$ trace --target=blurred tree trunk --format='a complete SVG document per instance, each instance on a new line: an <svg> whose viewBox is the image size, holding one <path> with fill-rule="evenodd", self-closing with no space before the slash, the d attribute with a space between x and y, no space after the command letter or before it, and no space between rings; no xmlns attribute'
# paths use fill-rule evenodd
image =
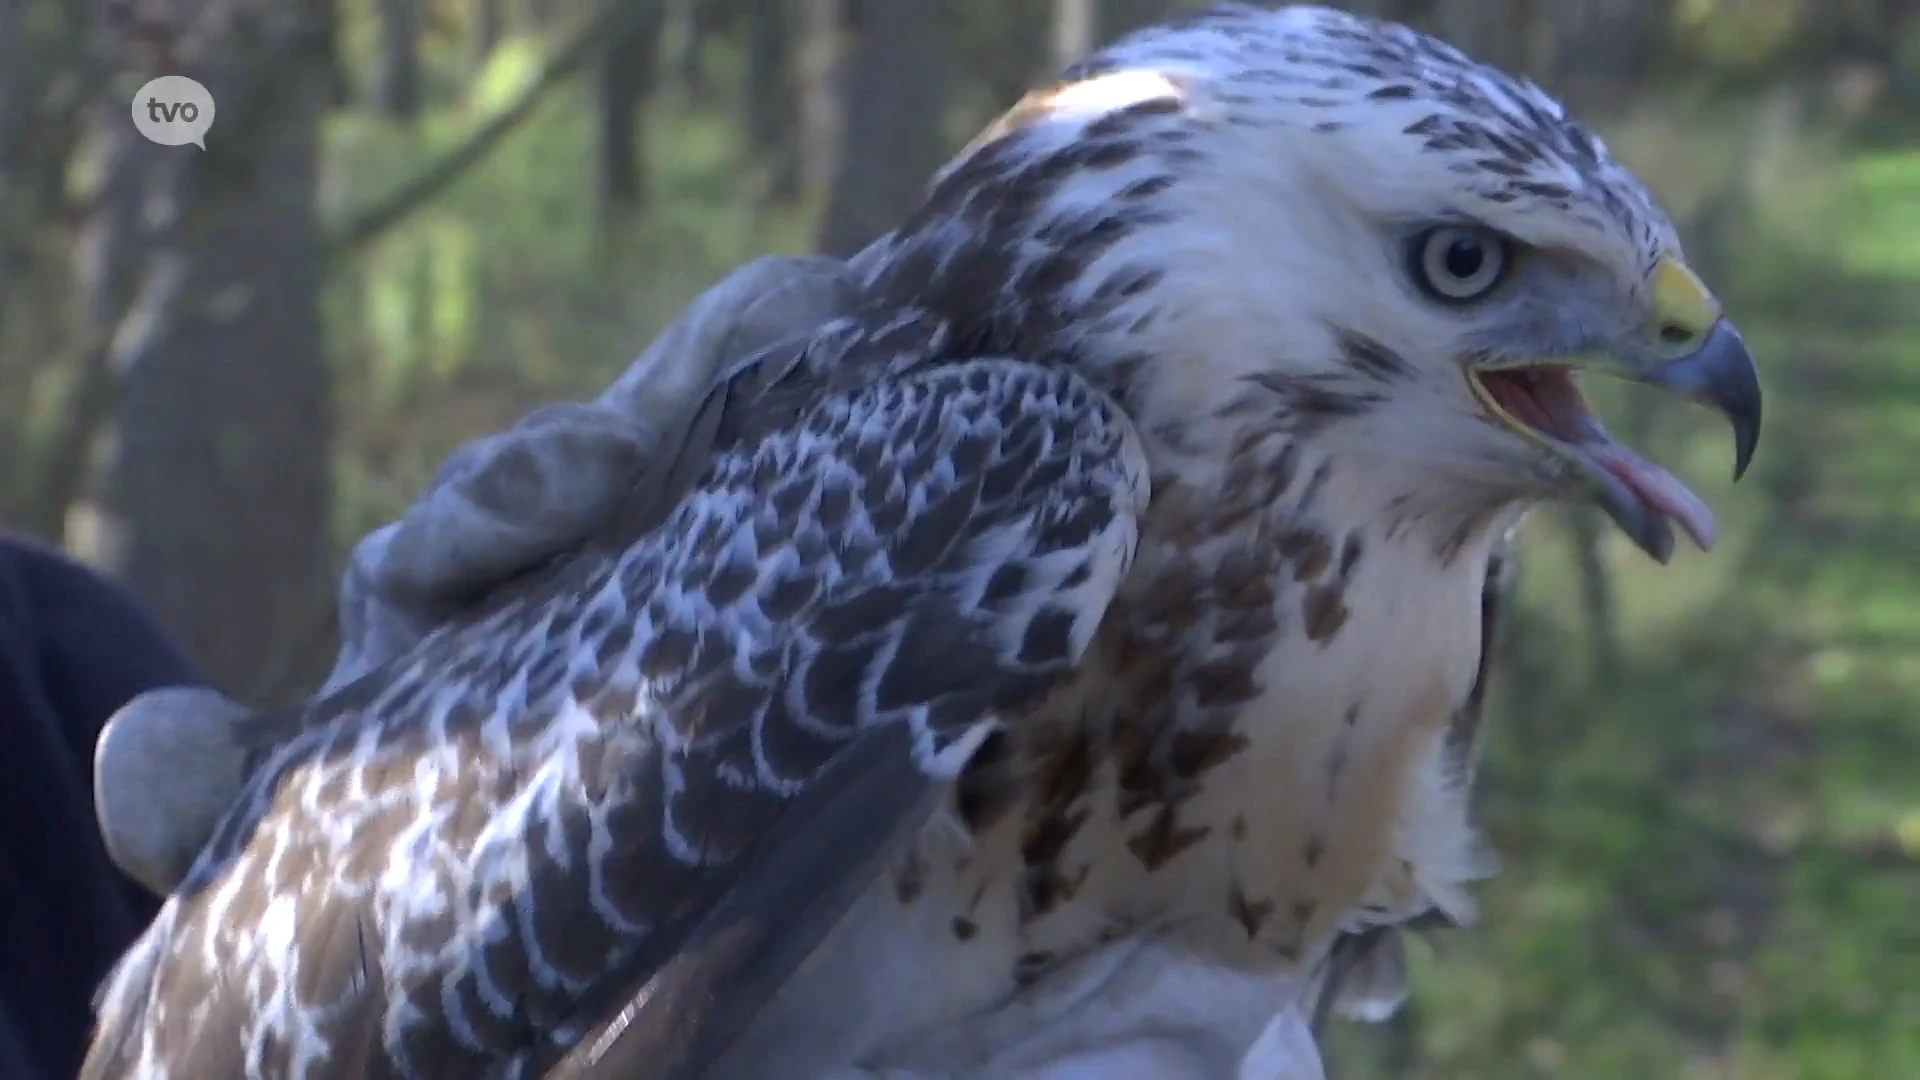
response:
<svg viewBox="0 0 1920 1080"><path fill-rule="evenodd" d="M800 143L801 111L796 106L797 75L789 31L789 0L752 0L747 15L746 113L745 128L756 155L767 171L767 198L787 204L798 198L802 190Z"/></svg>
<svg viewBox="0 0 1920 1080"><path fill-rule="evenodd" d="M132 133L125 93L151 72L132 72L100 102L90 134L96 191L76 255L79 284L96 320L119 328L110 354L120 393L104 455L93 557L147 600L217 685L250 700L287 700L329 666L332 596L330 489L331 390L322 338L316 198L319 132L330 70L331 10L325 0L203 0L179 14L178 69L206 84L220 108L205 151L148 144Z"/></svg>
<svg viewBox="0 0 1920 1080"><path fill-rule="evenodd" d="M690 100L703 101L711 88L706 62L706 46L724 35L730 28L732 12L722 0L687 0L684 9L684 24L677 39L677 51L674 60L674 76L680 90Z"/></svg>
<svg viewBox="0 0 1920 1080"><path fill-rule="evenodd" d="M1174 0L1054 0L1050 42L1051 75L1102 45L1112 42L1131 32L1163 20L1171 13Z"/></svg>
<svg viewBox="0 0 1920 1080"><path fill-rule="evenodd" d="M1613 581L1601 548L1604 530L1596 511L1583 508L1562 513L1575 554L1580 583L1581 601L1590 660L1590 676L1599 686L1612 686L1622 674L1622 657Z"/></svg>
<svg viewBox="0 0 1920 1080"><path fill-rule="evenodd" d="M30 261L32 221L37 216L24 189L22 160L25 130L28 52L19 0L0 0L0 377L24 378L26 373L12 365L17 358L8 347L15 344L8 332L14 328L15 290L10 287L17 272ZM7 522L9 506L29 481L17 472L24 457L26 410L16 405L15 401L0 401L0 522Z"/></svg>
<svg viewBox="0 0 1920 1080"><path fill-rule="evenodd" d="M1128 33L1166 19L1172 11L1174 0L1100 0L1097 39L1102 43L1114 41Z"/></svg>
<svg viewBox="0 0 1920 1080"><path fill-rule="evenodd" d="M1414 25L1431 26L1434 20L1435 8L1449 0L1351 0L1337 6L1364 15ZM1460 3L1465 0L1453 0Z"/></svg>
<svg viewBox="0 0 1920 1080"><path fill-rule="evenodd" d="M0 0L0 377L9 389L0 399L0 522L58 543L65 510L77 497L101 379L90 374L88 342L76 345L68 287L62 268L69 257L72 230L68 183L73 150L92 98L83 90L99 80L98 66L83 21L62 17L61 0Z"/></svg>
<svg viewBox="0 0 1920 1080"><path fill-rule="evenodd" d="M1427 24L1427 28L1479 60L1512 70L1527 69L1536 7L1549 7L1553 5L1536 5L1526 0L1436 0L1430 12L1405 11L1405 16ZM1391 17L1402 18L1402 13L1394 12Z"/></svg>
<svg viewBox="0 0 1920 1080"><path fill-rule="evenodd" d="M1537 763L1545 760L1558 740L1564 741L1568 732L1551 707L1556 686L1562 685L1566 654L1578 644L1566 640L1559 624L1524 602L1523 577L1531 571L1523 550L1517 550L1508 564L1508 580L1501 594L1493 662L1489 677L1490 702L1484 723L1498 723L1512 760ZM1524 777L1551 777L1550 768L1524 768L1517 771L1503 770L1498 784L1505 797L1522 798L1532 788Z"/></svg>
<svg viewBox="0 0 1920 1080"><path fill-rule="evenodd" d="M26 90L26 50L25 31L19 8L24 0L0 0L0 185L5 185L15 169L24 107L21 100ZM0 186L0 197L5 195L5 188Z"/></svg>
<svg viewBox="0 0 1920 1080"><path fill-rule="evenodd" d="M660 0L628 0L647 6L646 15L607 42L597 66L598 142L599 180L597 195L602 212L613 217L631 216L642 209L647 197L644 123L646 98L656 82L664 13Z"/></svg>
<svg viewBox="0 0 1920 1080"><path fill-rule="evenodd" d="M8 281L18 264L26 260L28 241L23 234L33 227L32 200L25 177L24 159L30 109L27 97L36 80L30 79L30 57L21 0L0 0L0 345L4 345L8 315ZM0 433L0 452L7 450L14 432Z"/></svg>
<svg viewBox="0 0 1920 1080"><path fill-rule="evenodd" d="M1055 11L1047 4L1037 3L1005 9L961 11L962 29L971 32L970 46L958 59L967 76L966 85L981 90L987 114L979 118L981 123L1017 102L1031 87L1053 81L1059 74L1054 58L1052 35Z"/></svg>
<svg viewBox="0 0 1920 1080"><path fill-rule="evenodd" d="M942 0L883 0L865 7L848 71L847 104L839 175L834 184L817 246L826 253L850 255L896 224L921 199L926 182L948 155L942 120L950 89Z"/></svg>
<svg viewBox="0 0 1920 1080"><path fill-rule="evenodd" d="M1095 44L1099 11L1097 0L1054 0L1050 42L1053 66L1057 69L1064 68L1089 53Z"/></svg>
<svg viewBox="0 0 1920 1080"><path fill-rule="evenodd" d="M1539 58L1536 71L1574 111L1592 116L1619 112L1636 86L1643 82L1659 58L1664 28L1672 24L1669 0L1557 0L1541 7L1540 16L1544 23L1546 56Z"/></svg>
<svg viewBox="0 0 1920 1080"><path fill-rule="evenodd" d="M420 0L379 0L381 39L376 98L379 108L390 115L405 120L411 120L417 115L420 103L420 42L422 30Z"/></svg>
<svg viewBox="0 0 1920 1080"><path fill-rule="evenodd" d="M829 189L838 174L843 121L842 41L846 14L842 0L787 0L792 6L795 48L796 92L800 116L800 173L806 190L820 193Z"/></svg>
<svg viewBox="0 0 1920 1080"><path fill-rule="evenodd" d="M477 0L473 36L473 67L476 71L483 67L499 43L504 33L505 25L504 0Z"/></svg>

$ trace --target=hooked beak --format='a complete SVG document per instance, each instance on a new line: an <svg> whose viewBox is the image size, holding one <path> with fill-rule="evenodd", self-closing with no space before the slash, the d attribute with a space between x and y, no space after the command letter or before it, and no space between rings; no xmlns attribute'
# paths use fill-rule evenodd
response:
<svg viewBox="0 0 1920 1080"><path fill-rule="evenodd" d="M1724 316L1718 300L1689 268L1671 256L1664 256L1656 266L1651 279L1655 327L1660 353L1668 358L1649 367L1627 361L1601 365L1618 377L1665 389L1722 412L1732 426L1735 440L1734 480L1738 481L1745 473L1756 450L1761 429L1762 395L1756 365L1737 329Z"/></svg>
<svg viewBox="0 0 1920 1080"><path fill-rule="evenodd" d="M1651 278L1653 321L1645 338L1618 352L1476 366L1469 376L1482 403L1510 428L1573 464L1587 480L1594 499L1635 542L1659 562L1667 562L1673 546L1672 523L1678 522L1704 551L1716 540L1713 516L1702 500L1664 470L1615 442L1589 409L1571 371L1585 368L1663 389L1719 410L1732 425L1735 443L1734 479L1741 479L1751 462L1761 432L1762 396L1756 366L1738 331L1724 316L1717 300L1688 268L1670 256L1658 263Z"/></svg>
<svg viewBox="0 0 1920 1080"><path fill-rule="evenodd" d="M1637 381L1671 391L1720 411L1732 425L1735 443L1734 480L1743 478L1758 445L1762 418L1762 394L1756 366L1737 329L1723 317L1713 324L1695 349L1652 369Z"/></svg>

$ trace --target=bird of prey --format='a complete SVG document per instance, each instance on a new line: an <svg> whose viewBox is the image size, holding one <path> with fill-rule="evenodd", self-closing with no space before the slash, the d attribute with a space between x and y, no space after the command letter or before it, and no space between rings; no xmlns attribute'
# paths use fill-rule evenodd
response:
<svg viewBox="0 0 1920 1080"><path fill-rule="evenodd" d="M1752 359L1647 190L1548 94L1410 29L1320 8L1231 5L1125 37L1027 97L937 173L917 211L856 261L870 295L863 311L738 362L689 413L678 453L591 545L355 685L303 708L301 734L266 757L165 909L105 988L87 1077L597 1076L648 1077L1044 1076L1047 1062L942 1038L1097 960L1146 943L1270 985L1275 1009L1319 979L1335 943L1426 916L1463 920L1488 859L1466 817L1459 715L1472 715L1490 553L1527 506L1553 499L1596 503L1654 559L1669 558L1676 526L1711 547L1712 515L1678 480L1613 440L1584 402L1578 376L1591 370L1668 389L1728 415L1742 472L1758 439L1761 393ZM1145 1018L1102 1051L1165 1055L1179 1025ZM1126 1003L1089 975L1060 1026L1123 1013ZM1188 1075L1235 1075L1197 1048Z"/></svg>

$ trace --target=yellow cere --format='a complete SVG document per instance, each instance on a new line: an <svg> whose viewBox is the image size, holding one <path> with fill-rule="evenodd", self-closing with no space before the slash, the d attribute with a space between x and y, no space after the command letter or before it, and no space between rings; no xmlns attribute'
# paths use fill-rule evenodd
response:
<svg viewBox="0 0 1920 1080"><path fill-rule="evenodd" d="M1655 318L1661 327L1675 327L1686 331L1696 338L1708 333L1720 317L1722 309L1714 295L1691 269L1672 256L1663 256L1654 269L1651 279Z"/></svg>

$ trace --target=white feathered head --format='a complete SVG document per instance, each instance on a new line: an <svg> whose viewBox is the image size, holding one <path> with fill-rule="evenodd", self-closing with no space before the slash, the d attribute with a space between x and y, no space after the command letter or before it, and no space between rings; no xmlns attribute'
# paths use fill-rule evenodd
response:
<svg viewBox="0 0 1920 1080"><path fill-rule="evenodd" d="M1485 519L1503 508L1554 496L1596 501L1654 558L1671 554L1673 521L1710 547L1714 523L1704 505L1673 477L1613 441L1587 407L1574 373L1587 368L1671 389L1720 408L1735 426L1738 476L1758 441L1761 395L1753 361L1716 300L1686 264L1674 227L1645 188L1546 92L1408 28L1319 7L1262 8L1237 3L1123 39L1017 105L938 175L920 212L862 259L876 284L973 327L983 351L1060 351L1103 375L1163 453L1199 458L1224 452L1250 415L1368 468L1398 512Z"/></svg>

